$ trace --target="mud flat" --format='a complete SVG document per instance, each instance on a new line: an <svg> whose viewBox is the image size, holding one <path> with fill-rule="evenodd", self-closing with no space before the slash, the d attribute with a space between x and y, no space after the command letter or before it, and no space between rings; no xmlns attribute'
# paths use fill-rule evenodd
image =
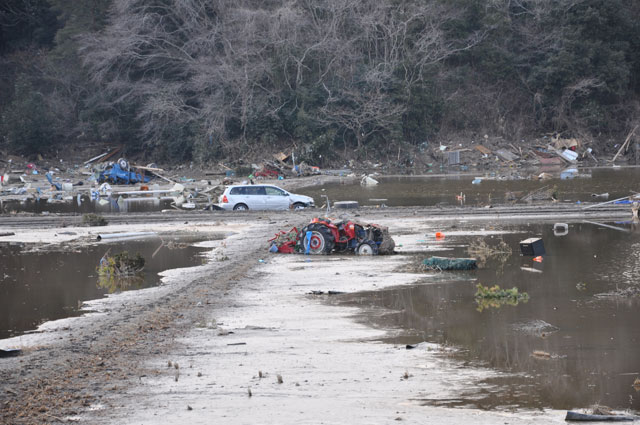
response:
<svg viewBox="0 0 640 425"><path fill-rule="evenodd" d="M408 259L401 252L421 250L405 237L399 256L367 258L346 256L306 257L267 254L265 241L278 230L306 221L319 211L306 211L302 213L192 214L185 225L183 214L170 219L159 214L121 218L131 223L116 224L118 231L141 231L152 229L168 232L224 232L227 238L204 243L211 248L205 265L165 272L162 286L123 293L87 303L87 315L44 324L35 333L0 341L0 348L22 348L22 356L0 360L0 419L8 423L285 423L387 423L397 420L442 423L562 423L565 413L549 410L487 411L426 406L420 400L441 398L449 400L483 380L501 374L490 369L467 367L449 356L446 348L425 342L414 349L378 341L401 330L368 326L358 315L362 308L332 305L331 296L309 295L312 290L352 292L413 284L426 276L402 270ZM459 220L496 222L502 220L552 219L570 212L559 208L540 210L464 210L403 209L359 210L359 219L390 226L392 235L425 233L446 222L460 224ZM38 245L53 244L61 221L48 221L44 230L28 229L28 218L17 217L5 227L16 233L13 242L22 240ZM65 239L68 244L83 243L80 237ZM608 213L590 211L591 217Z"/></svg>

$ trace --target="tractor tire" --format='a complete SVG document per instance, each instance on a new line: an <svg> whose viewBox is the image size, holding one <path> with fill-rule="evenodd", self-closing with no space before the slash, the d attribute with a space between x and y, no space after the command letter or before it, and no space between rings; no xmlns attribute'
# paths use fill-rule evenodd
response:
<svg viewBox="0 0 640 425"><path fill-rule="evenodd" d="M327 227L320 224L311 224L302 229L301 235L303 239L302 240L302 253L306 253L307 243L309 243L309 253L315 255L328 254L333 250L335 243L333 235ZM307 232L311 232L311 237L309 241L307 239Z"/></svg>
<svg viewBox="0 0 640 425"><path fill-rule="evenodd" d="M356 255L377 255L378 253L378 247L376 243L370 240L366 240L359 244L357 246L355 250Z"/></svg>

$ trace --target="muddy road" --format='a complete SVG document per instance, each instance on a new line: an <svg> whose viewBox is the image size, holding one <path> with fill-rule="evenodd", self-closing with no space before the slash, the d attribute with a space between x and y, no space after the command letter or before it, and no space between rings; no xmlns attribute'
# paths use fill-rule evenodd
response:
<svg viewBox="0 0 640 425"><path fill-rule="evenodd" d="M400 342L406 330L363 321L362 314L384 316L386 310L336 303L329 295L309 295L311 291L356 293L412 284L426 276L407 266L410 255L426 249L411 242L444 226L478 232L507 221L539 221L626 218L630 212L617 209L579 210L573 205L537 207L361 209L350 214L353 218L389 226L391 233L402 245L398 256L380 257L268 255L266 242L277 230L289 228L322 213L318 211L286 212L139 214L109 217L110 225L100 231L143 231L151 229L166 234L178 232L225 235L224 239L206 241L208 262L200 266L165 272L162 286L118 294L86 303L86 315L47 323L33 333L0 341L0 348L22 348L22 356L0 359L0 418L3 423L308 423L389 423L397 421L452 423L561 423L565 412L532 409L504 410L452 409L422 402L427 399L454 399L459 392L478 386L481 380L501 375L493 369L466 366L444 346L424 342L411 351ZM97 228L78 228L79 217L3 217L0 229L15 233L2 241L24 242L34 249L67 249L92 240ZM380 342L391 335L399 338L394 344ZM62 228L76 235L60 235Z"/></svg>

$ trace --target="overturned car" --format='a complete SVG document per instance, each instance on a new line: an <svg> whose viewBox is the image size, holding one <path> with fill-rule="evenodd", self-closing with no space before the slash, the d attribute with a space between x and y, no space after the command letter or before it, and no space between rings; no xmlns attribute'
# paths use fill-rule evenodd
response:
<svg viewBox="0 0 640 425"><path fill-rule="evenodd" d="M299 230L295 227L287 232L280 232L273 238L269 240L272 252L315 254L328 254L332 252L353 252L358 255L392 254L395 247L395 242L390 236L387 227L371 224L365 224L354 221L333 221L327 218L313 218L310 223L304 226Z"/></svg>

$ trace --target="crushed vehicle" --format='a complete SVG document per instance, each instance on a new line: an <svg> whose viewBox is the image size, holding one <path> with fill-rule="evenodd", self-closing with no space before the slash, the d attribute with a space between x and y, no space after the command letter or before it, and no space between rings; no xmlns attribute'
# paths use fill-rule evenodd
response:
<svg viewBox="0 0 640 425"><path fill-rule="evenodd" d="M395 247L395 242L390 236L387 227L371 224L365 224L350 220L342 221L333 221L327 218L313 218L311 222L300 229L294 227L289 232L282 231L269 241L273 252L290 253L296 252L306 254L329 254L333 252L353 252L358 255L392 254Z"/></svg>
<svg viewBox="0 0 640 425"><path fill-rule="evenodd" d="M219 197L219 201L217 207L227 210L272 210L303 209L315 206L314 199L310 197L291 193L276 186L270 185L233 185L227 187Z"/></svg>
<svg viewBox="0 0 640 425"><path fill-rule="evenodd" d="M109 182L113 184L135 184L141 182L145 183L150 181L150 177L132 171L133 167L130 166L128 161L122 158L117 161L118 162L107 164L104 170L100 171L98 177L98 182L102 183L105 182Z"/></svg>

